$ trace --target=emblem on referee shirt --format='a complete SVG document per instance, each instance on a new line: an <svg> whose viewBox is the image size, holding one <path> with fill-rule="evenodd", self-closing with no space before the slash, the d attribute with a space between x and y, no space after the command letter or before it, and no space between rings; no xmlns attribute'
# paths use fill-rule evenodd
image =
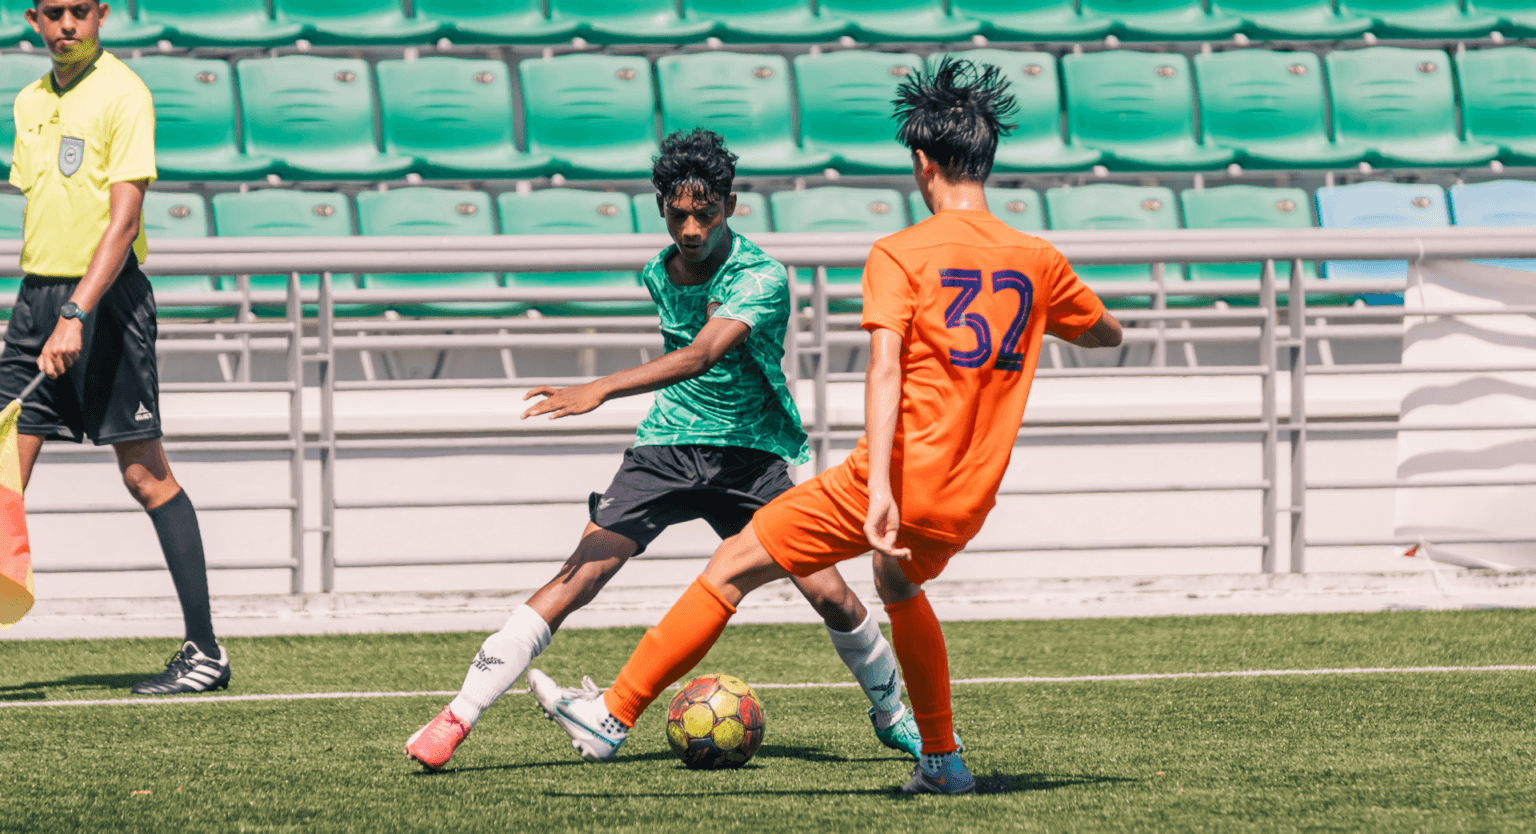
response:
<svg viewBox="0 0 1536 834"><path fill-rule="evenodd" d="M71 176L79 170L82 165L85 147L84 139L72 137L61 137L58 162L61 173L66 177Z"/></svg>

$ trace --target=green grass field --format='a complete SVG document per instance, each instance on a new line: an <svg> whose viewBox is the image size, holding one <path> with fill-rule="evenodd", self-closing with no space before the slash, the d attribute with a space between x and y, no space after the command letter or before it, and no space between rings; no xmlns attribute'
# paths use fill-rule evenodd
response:
<svg viewBox="0 0 1536 834"><path fill-rule="evenodd" d="M0 831L647 831L674 830L984 831L1536 831L1536 671L1428 672L956 685L956 718L983 793L967 797L904 797L893 793L912 765L873 740L861 692L848 688L763 689L767 738L756 758L740 772L696 772L683 768L666 747L659 706L647 712L615 764L584 764L525 694L510 694L488 713L444 773L426 774L402 756L403 740L447 702L440 696L180 704L43 706L53 700L120 698L176 647L164 640L0 642ZM978 622L946 625L955 678L1424 666L1536 665L1536 610L1327 615ZM229 639L236 672L230 694L453 690L483 633ZM849 681L819 626L732 626L698 671L727 671L757 684ZM583 672L609 681L641 634L639 629L564 631L536 664L565 683Z"/></svg>

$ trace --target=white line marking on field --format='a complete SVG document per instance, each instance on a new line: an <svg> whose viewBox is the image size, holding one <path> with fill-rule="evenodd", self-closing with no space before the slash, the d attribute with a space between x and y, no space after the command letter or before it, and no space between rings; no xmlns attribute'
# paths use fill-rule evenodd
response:
<svg viewBox="0 0 1536 834"><path fill-rule="evenodd" d="M991 677L954 679L952 685L1099 682L1208 678L1336 675L1357 674L1488 672L1536 672L1536 665L1496 665L1492 666L1436 666L1343 668L1162 673L1052 677ZM219 702L282 701L427 697L449 697L459 694L455 691L409 691L405 692L348 692L223 695L158 698L148 697L107 699L0 701L0 708L9 707L193 704ZM802 689L857 688L856 682L814 682L810 683L762 683L752 685L757 689ZM527 694L527 689L512 689L511 694Z"/></svg>

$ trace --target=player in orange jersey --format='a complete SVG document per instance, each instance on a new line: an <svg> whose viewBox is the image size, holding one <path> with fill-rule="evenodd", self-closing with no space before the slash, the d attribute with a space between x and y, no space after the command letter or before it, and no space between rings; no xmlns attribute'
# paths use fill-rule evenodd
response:
<svg viewBox="0 0 1536 834"><path fill-rule="evenodd" d="M896 113L901 141L912 150L915 179L933 217L876 243L865 267L863 325L872 334L865 398L866 435L845 462L779 496L756 513L750 526L721 545L705 570L656 627L649 629L610 690L558 701L554 716L587 759L611 759L641 712L669 685L701 660L747 593L774 579L806 575L874 549L874 579L891 622L892 639L921 733L923 755L904 792L963 793L975 789L953 734L947 655L939 623L921 589L982 528L1008 464L1046 331L1082 347L1116 347L1122 338L1119 324L1051 244L1015 230L988 213L983 185L1015 104L996 68L946 57L933 71L917 73L900 87Z"/></svg>

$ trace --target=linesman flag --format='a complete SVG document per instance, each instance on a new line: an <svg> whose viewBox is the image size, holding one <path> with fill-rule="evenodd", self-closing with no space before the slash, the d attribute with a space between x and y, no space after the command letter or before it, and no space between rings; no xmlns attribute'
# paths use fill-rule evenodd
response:
<svg viewBox="0 0 1536 834"><path fill-rule="evenodd" d="M27 530L17 434L23 399L31 393L45 377L40 373L17 399L9 403L0 414L0 525L0 599L0 630L7 630L22 619L34 604L34 590L29 539Z"/></svg>

